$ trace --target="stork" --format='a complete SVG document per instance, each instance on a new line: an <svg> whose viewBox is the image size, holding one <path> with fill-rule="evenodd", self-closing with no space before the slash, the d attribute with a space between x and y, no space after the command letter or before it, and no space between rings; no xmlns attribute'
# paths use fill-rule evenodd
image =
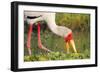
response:
<svg viewBox="0 0 100 73"><path fill-rule="evenodd" d="M47 25L52 32L57 35L62 37L63 38L64 38L66 45L67 52L69 52L69 48L70 46L69 45L70 43L75 53L77 53L77 52L74 41L72 34L72 30L66 27L62 26L60 26L56 25L55 19L55 15L56 13L42 12L36 12L30 11L26 11L24 12L25 22L26 20L29 25L28 35L27 44L28 52L30 56L32 55L31 46L30 48L31 44L30 46L31 39L32 29L32 24L33 26L36 22L37 23L38 33L38 47L48 52L51 52L51 50L50 50L44 46L42 44L40 36L40 29L41 31L40 26L40 22L39 21L45 20L47 23Z"/></svg>

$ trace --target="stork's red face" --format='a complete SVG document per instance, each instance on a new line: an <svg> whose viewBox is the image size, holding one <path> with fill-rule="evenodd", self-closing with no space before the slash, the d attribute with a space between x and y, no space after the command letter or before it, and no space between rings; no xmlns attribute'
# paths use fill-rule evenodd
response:
<svg viewBox="0 0 100 73"><path fill-rule="evenodd" d="M64 36L65 42L68 42L73 39L72 32L70 33L65 37Z"/></svg>

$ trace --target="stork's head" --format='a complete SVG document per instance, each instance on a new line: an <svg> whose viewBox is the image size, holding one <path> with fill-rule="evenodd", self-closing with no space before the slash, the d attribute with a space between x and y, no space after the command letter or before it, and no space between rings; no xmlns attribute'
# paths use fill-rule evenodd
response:
<svg viewBox="0 0 100 73"><path fill-rule="evenodd" d="M67 34L68 35L64 37L65 42L68 42L73 39L72 32L71 32Z"/></svg>
<svg viewBox="0 0 100 73"><path fill-rule="evenodd" d="M64 37L66 48L67 49L67 53L69 53L69 46L70 40L72 40L73 39L72 32L71 32L67 34L68 35Z"/></svg>

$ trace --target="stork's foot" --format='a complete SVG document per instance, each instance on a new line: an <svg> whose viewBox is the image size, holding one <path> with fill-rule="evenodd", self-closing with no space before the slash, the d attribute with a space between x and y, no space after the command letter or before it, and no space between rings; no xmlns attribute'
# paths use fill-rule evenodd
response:
<svg viewBox="0 0 100 73"><path fill-rule="evenodd" d="M33 55L32 54L32 51L29 47L28 50L29 56Z"/></svg>
<svg viewBox="0 0 100 73"><path fill-rule="evenodd" d="M43 51L51 52L52 52L52 51L45 47L41 44L38 44L38 46L39 48L45 50Z"/></svg>

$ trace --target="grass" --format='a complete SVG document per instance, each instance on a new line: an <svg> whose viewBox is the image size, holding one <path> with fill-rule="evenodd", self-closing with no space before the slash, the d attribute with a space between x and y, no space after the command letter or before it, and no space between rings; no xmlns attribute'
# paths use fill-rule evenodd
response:
<svg viewBox="0 0 100 73"><path fill-rule="evenodd" d="M31 43L32 51L32 55L31 57L29 56L28 55L27 49L25 45L24 61L40 61L55 60L67 60L82 59L89 59L90 57L90 48L89 43L90 45L90 40L89 38L90 36L88 32L77 32L79 31L73 32L73 34L75 41L76 47L78 52L79 53L75 55L75 52L74 54L72 48L70 48L70 52L68 55L67 53L64 40L63 38L58 36L54 34L49 30L44 30L46 31L41 31L41 38L43 45L47 47L48 48L54 52L49 53L45 52L42 50L38 48L37 43L37 31L34 31L32 34L32 39ZM26 40L27 36L26 34L24 39Z"/></svg>
<svg viewBox="0 0 100 73"><path fill-rule="evenodd" d="M53 60L69 60L82 59L86 59L87 56L82 53L74 54L76 53L67 54L60 52L54 52L46 54L41 54L29 56L25 56L24 59L24 61L28 62L31 61L45 61L50 60L48 61ZM87 57L87 59L88 59L88 58Z"/></svg>

